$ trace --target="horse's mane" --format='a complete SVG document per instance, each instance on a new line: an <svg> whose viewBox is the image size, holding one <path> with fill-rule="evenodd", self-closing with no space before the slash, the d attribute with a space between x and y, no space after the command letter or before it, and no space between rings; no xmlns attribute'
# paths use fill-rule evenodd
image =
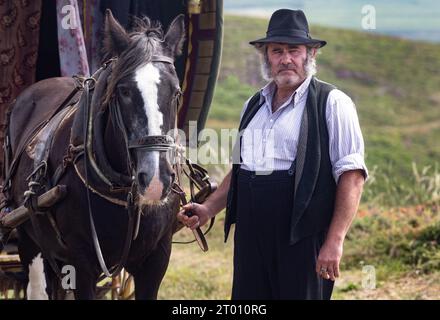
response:
<svg viewBox="0 0 440 320"><path fill-rule="evenodd" d="M134 17L134 26L133 31L129 33L130 41L129 47L119 56L116 64L114 65L112 74L109 80L107 90L104 99L104 104L109 103L119 81L130 75L139 67L147 63L152 57L153 53L157 53L161 54L161 44L163 41L164 35L161 24L146 17L140 18Z"/></svg>

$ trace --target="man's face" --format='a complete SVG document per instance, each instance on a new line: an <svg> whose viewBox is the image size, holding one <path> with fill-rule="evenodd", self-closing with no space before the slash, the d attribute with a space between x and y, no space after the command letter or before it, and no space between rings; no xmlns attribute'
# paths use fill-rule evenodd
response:
<svg viewBox="0 0 440 320"><path fill-rule="evenodd" d="M290 87L297 87L305 80L306 76L305 68L304 68L307 58L307 49L305 45L296 45L277 43L269 43L267 47L267 54L271 69L271 75L279 88ZM313 49L313 56L315 53L316 49Z"/></svg>

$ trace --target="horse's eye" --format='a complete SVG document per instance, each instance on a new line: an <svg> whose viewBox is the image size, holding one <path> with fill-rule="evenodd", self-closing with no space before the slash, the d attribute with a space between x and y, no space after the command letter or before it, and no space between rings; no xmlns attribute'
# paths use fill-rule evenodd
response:
<svg viewBox="0 0 440 320"><path fill-rule="evenodd" d="M128 88L120 88L119 90L122 97L130 97L131 92L130 91Z"/></svg>

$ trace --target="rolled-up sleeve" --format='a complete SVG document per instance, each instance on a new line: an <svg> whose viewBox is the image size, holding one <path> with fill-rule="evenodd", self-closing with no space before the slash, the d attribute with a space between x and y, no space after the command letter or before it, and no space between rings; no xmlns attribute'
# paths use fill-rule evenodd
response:
<svg viewBox="0 0 440 320"><path fill-rule="evenodd" d="M352 170L363 170L365 179L368 179L368 171L364 159L364 142L355 106L352 100L344 93L337 89L333 89L329 94L326 109L326 116L329 139L329 148L330 158L332 165L332 170L334 178L337 184L340 176L345 172Z"/></svg>

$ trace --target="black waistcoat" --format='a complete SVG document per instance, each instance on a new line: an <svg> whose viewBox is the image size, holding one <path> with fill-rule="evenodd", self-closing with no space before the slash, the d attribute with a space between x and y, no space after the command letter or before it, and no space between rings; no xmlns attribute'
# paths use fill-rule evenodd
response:
<svg viewBox="0 0 440 320"><path fill-rule="evenodd" d="M302 118L296 158L295 181L295 191L290 233L290 244L294 244L303 238L321 231L327 230L331 221L333 214L336 190L336 185L332 173L332 167L329 154L329 140L326 119L326 105L329 92L336 87L312 77L310 82L306 104ZM237 176L240 165L237 161L233 163L231 181L227 201L225 223L225 242L227 239L231 224L235 223L236 217ZM240 133L246 128L260 107L260 93L258 92L250 100L241 121L239 128ZM236 144L241 149L241 142Z"/></svg>

